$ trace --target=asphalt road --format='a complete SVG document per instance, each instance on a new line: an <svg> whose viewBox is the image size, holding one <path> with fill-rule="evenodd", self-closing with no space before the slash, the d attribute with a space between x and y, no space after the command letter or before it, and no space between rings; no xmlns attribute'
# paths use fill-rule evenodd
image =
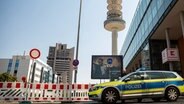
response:
<svg viewBox="0 0 184 104"><path fill-rule="evenodd" d="M120 101L116 104L184 104L184 97L180 97L176 102L169 102L165 100L164 99L158 102L154 102L153 100L149 99L143 99L141 103L138 103L137 100L127 100L123 103L120 102ZM94 102L79 102L74 104L101 104L103 103L96 102L92 101Z"/></svg>
<svg viewBox="0 0 184 104"><path fill-rule="evenodd" d="M181 97L175 102L168 102L165 100L164 99L159 102L154 102L153 100L149 99L143 99L141 103L138 103L136 99L134 100L127 100L123 103L120 102L122 101L120 101L116 104L184 104L184 96L182 97ZM103 104L100 102L90 101L88 102L78 102L66 103L62 102L64 103L56 102L51 103L47 102L35 102L31 104ZM0 104L20 104L18 102L14 102L0 101Z"/></svg>

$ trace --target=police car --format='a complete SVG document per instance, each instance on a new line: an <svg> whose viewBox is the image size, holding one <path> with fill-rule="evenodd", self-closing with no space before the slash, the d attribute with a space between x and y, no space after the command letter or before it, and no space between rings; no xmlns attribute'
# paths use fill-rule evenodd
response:
<svg viewBox="0 0 184 104"><path fill-rule="evenodd" d="M119 100L121 100L123 101L127 99L138 99L138 102L142 102L140 101L144 98L151 98L155 101L158 101L163 98L167 99L167 101L175 101L177 100L179 96L184 94L184 82L182 77L175 72L169 71L137 71L126 75L119 80L117 81L103 83L95 85L94 87L89 90L89 99L101 101L106 104L111 104L115 103Z"/></svg>

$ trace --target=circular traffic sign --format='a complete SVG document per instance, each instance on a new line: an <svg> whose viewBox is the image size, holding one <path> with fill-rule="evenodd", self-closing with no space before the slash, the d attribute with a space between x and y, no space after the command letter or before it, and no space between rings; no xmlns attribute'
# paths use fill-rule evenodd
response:
<svg viewBox="0 0 184 104"><path fill-rule="evenodd" d="M33 50L32 48L29 54L32 59L36 59L40 57L41 54L39 50L35 48Z"/></svg>
<svg viewBox="0 0 184 104"><path fill-rule="evenodd" d="M107 61L108 64L112 64L113 61L112 58L108 58Z"/></svg>
<svg viewBox="0 0 184 104"><path fill-rule="evenodd" d="M75 59L74 61L73 59L73 64L74 66L78 66L79 62L79 60Z"/></svg>

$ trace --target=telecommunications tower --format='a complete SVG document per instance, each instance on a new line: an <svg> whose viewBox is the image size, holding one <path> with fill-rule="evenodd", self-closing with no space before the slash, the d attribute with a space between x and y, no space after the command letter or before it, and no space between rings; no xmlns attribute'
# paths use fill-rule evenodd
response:
<svg viewBox="0 0 184 104"><path fill-rule="evenodd" d="M108 9L107 16L107 20L104 21L104 28L107 30L112 32L112 55L117 55L117 45L118 31L120 31L124 29L125 27L125 22L122 18L122 11L121 13L122 5L121 7L122 0L107 0L108 5L107 8Z"/></svg>

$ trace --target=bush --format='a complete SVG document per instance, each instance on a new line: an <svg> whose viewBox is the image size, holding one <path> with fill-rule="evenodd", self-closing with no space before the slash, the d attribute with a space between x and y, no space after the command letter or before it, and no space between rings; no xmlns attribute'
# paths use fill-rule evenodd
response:
<svg viewBox="0 0 184 104"><path fill-rule="evenodd" d="M6 73L2 73L1 75L0 73L0 82L6 82L4 81L8 82L12 82L17 81L17 78L16 77L11 75L11 74Z"/></svg>

